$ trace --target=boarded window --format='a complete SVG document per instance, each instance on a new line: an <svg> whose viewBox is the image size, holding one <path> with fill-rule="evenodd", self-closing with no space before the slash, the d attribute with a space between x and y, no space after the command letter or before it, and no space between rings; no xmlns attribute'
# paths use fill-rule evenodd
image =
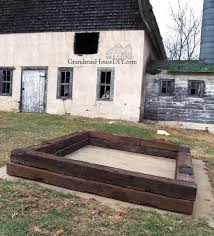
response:
<svg viewBox="0 0 214 236"><path fill-rule="evenodd" d="M114 84L114 69L104 69L100 68L99 70L98 68L98 96L97 94L98 100L104 100L108 101L109 100L113 100Z"/></svg>
<svg viewBox="0 0 214 236"><path fill-rule="evenodd" d="M58 75L57 98L61 99L65 99L72 98L72 94L73 80L73 68L59 68L58 71Z"/></svg>
<svg viewBox="0 0 214 236"><path fill-rule="evenodd" d="M85 54L96 54L98 51L98 45L99 37L99 33L95 32L93 33L77 33L75 34L74 49L74 54L80 55Z"/></svg>
<svg viewBox="0 0 214 236"><path fill-rule="evenodd" d="M174 80L169 80L161 79L160 82L160 95L165 96L172 96L174 92Z"/></svg>
<svg viewBox="0 0 214 236"><path fill-rule="evenodd" d="M3 69L1 70L0 71L0 95L3 96L12 96L12 86L13 74L13 70L11 69Z"/></svg>
<svg viewBox="0 0 214 236"><path fill-rule="evenodd" d="M189 91L189 96L199 97L203 97L205 92L205 82L203 81L189 81L188 89Z"/></svg>

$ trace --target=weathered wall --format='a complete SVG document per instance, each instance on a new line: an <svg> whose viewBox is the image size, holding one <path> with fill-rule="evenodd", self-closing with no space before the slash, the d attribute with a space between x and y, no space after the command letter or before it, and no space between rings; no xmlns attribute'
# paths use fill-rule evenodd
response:
<svg viewBox="0 0 214 236"><path fill-rule="evenodd" d="M142 86L141 101L140 116L140 120L142 120L144 116L145 97L145 95L146 89L145 91L146 85L146 72L148 63L152 60L155 60L157 56L156 56L154 47L153 47L149 37L146 32L145 34L144 40L143 55L144 55L143 60L143 71Z"/></svg>
<svg viewBox="0 0 214 236"><path fill-rule="evenodd" d="M14 34L0 35L0 52L2 56L0 59L0 66L11 66L15 67L13 82L13 93L12 97L0 97L0 110L19 110L19 106L21 86L21 67L26 66L38 67L48 66L48 79L47 112L53 114L63 114L68 113L74 115L78 115L92 117L102 117L116 119L122 119L139 121L141 100L143 65L144 57L143 53L144 47L144 31L103 31L100 34L98 55L78 56L73 54L74 33L70 32L64 33L48 33ZM68 65L68 59L79 60L83 59L87 60L100 59L106 59L106 52L119 43L124 47L129 44L132 46L133 60L137 60L137 64L131 65ZM97 71L97 67L115 67L115 75L114 100L110 102L96 101ZM57 83L57 67L74 67L73 86L73 99L64 101L56 99Z"/></svg>
<svg viewBox="0 0 214 236"><path fill-rule="evenodd" d="M194 122L205 123L209 124L214 123L214 75L204 74L194 74L178 75L163 73L156 75L147 75L146 97L145 112L144 118L151 120L174 121L179 121ZM206 90L204 98L196 98L188 96L188 80L204 80L206 85ZM174 96L159 96L159 79L168 79L175 79L175 87Z"/></svg>

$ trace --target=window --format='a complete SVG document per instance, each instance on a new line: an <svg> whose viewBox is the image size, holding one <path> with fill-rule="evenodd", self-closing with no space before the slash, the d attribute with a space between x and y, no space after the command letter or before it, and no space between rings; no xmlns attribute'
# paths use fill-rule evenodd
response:
<svg viewBox="0 0 214 236"><path fill-rule="evenodd" d="M74 54L80 55L85 54L96 54L98 51L98 45L99 37L99 33L95 32L96 33L77 33L75 34L74 49Z"/></svg>
<svg viewBox="0 0 214 236"><path fill-rule="evenodd" d="M12 84L13 74L13 70L11 69L4 69L0 70L0 96L12 96Z"/></svg>
<svg viewBox="0 0 214 236"><path fill-rule="evenodd" d="M172 96L174 92L174 80L170 80L162 79L160 81L160 95L165 96Z"/></svg>
<svg viewBox="0 0 214 236"><path fill-rule="evenodd" d="M114 84L114 69L102 69L102 68L98 70L98 95L97 93L98 100L102 100L107 101L113 100Z"/></svg>
<svg viewBox="0 0 214 236"><path fill-rule="evenodd" d="M199 97L203 97L204 95L205 89L205 85L204 81L189 81L188 89L189 91L189 96Z"/></svg>
<svg viewBox="0 0 214 236"><path fill-rule="evenodd" d="M65 99L72 98L72 94L73 78L73 68L59 68L58 71L58 75L57 98L61 99Z"/></svg>

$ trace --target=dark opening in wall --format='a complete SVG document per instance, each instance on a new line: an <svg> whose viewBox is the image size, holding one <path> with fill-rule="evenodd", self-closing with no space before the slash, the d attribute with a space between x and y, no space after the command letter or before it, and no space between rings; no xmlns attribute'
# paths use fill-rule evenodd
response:
<svg viewBox="0 0 214 236"><path fill-rule="evenodd" d="M161 79L160 82L160 96L173 96L174 90L174 80L166 79Z"/></svg>
<svg viewBox="0 0 214 236"><path fill-rule="evenodd" d="M98 51L99 33L98 32L94 32L92 33L77 33L75 34L74 47L74 54L82 55L83 54L96 54Z"/></svg>
<svg viewBox="0 0 214 236"><path fill-rule="evenodd" d="M4 70L0 70L0 96L12 96L12 85L13 73L12 69L2 69Z"/></svg>
<svg viewBox="0 0 214 236"><path fill-rule="evenodd" d="M73 68L58 68L58 75L57 92L57 98L60 99L65 99L72 98L72 94L73 80Z"/></svg>
<svg viewBox="0 0 214 236"><path fill-rule="evenodd" d="M205 82L203 81L189 81L188 89L189 91L189 96L199 97L203 97L205 92Z"/></svg>
<svg viewBox="0 0 214 236"><path fill-rule="evenodd" d="M111 71L106 72L102 71L104 72L101 72L100 90L100 99L104 99L108 100L110 99L111 83Z"/></svg>
<svg viewBox="0 0 214 236"><path fill-rule="evenodd" d="M97 100L110 101L114 100L113 99L114 91L114 81L115 73L114 68L98 68L98 84L97 89L98 87L97 94Z"/></svg>

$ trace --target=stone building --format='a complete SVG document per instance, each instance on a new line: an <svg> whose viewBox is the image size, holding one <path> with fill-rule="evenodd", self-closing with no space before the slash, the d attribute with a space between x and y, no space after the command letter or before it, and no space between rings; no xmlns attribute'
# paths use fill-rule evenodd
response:
<svg viewBox="0 0 214 236"><path fill-rule="evenodd" d="M201 46L200 59L196 61L170 61L164 60L152 61L148 64L147 69L145 92L145 103L144 118L151 120L164 121L168 123L176 124L180 123L185 127L191 128L208 129L212 129L214 133L214 52L214 0L204 0L204 10L202 28Z"/></svg>
<svg viewBox="0 0 214 236"><path fill-rule="evenodd" d="M67 114L91 117L100 117L138 121L142 118L144 109L144 81L147 62L152 59L157 60L165 59L165 53L159 30L149 1L137 0L90 0L86 1L82 0L10 0L2 2L0 10L0 67L0 110L7 111L34 112L46 112L52 114Z"/></svg>
<svg viewBox="0 0 214 236"><path fill-rule="evenodd" d="M213 58L214 38L212 34L214 30L214 0L205 0L201 48L201 57L199 61L167 61L162 40L152 8L148 0L58 0L27 0L9 0L3 2L0 9L0 69L0 110L5 111L36 112L46 112L52 114L66 114L90 117L102 117L112 119L121 119L135 121L149 120L200 123L206 125L214 123L214 73Z"/></svg>
<svg viewBox="0 0 214 236"><path fill-rule="evenodd" d="M200 61L158 61L150 63L147 70L145 91L146 97L144 118L150 120L169 121L188 122L192 122L208 124L214 124L214 65L205 63Z"/></svg>

